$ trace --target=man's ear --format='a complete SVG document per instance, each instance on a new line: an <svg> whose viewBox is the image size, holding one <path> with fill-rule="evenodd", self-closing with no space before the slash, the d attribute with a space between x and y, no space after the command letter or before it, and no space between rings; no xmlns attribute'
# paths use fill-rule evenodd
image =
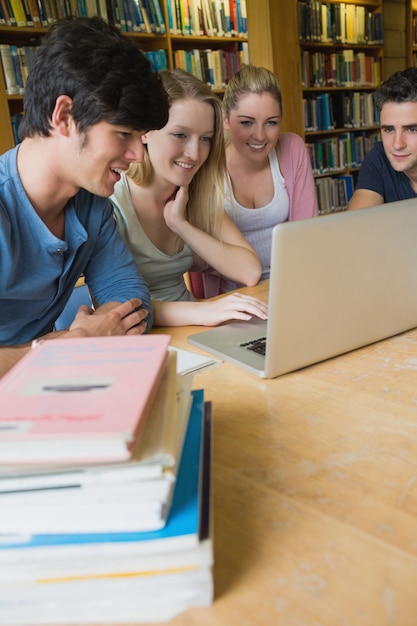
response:
<svg viewBox="0 0 417 626"><path fill-rule="evenodd" d="M72 106L73 102L71 98L65 95L62 95L57 98L54 109L52 115L51 122L53 127L59 132L64 135L68 135L73 124L73 119L71 113Z"/></svg>

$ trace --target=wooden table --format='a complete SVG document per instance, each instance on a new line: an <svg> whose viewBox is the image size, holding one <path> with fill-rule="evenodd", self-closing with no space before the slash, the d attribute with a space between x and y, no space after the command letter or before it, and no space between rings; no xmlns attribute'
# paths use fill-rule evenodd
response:
<svg viewBox="0 0 417 626"><path fill-rule="evenodd" d="M206 396L213 404L213 426L214 574L216 598L212 608L191 609L169 623L175 626L417 626L417 330L412 331L273 380L262 380L228 363L206 370L195 377L194 387L204 387ZM174 345L193 350L186 337L200 327L169 329ZM267 298L267 284L243 290Z"/></svg>

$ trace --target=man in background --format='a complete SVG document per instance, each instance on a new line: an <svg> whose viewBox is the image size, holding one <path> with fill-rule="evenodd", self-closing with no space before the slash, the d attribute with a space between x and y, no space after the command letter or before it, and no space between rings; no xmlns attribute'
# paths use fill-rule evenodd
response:
<svg viewBox="0 0 417 626"><path fill-rule="evenodd" d="M0 376L30 348L32 340L40 338L136 334L146 332L152 324L151 296L129 251L118 234L109 198L122 170L143 157L142 136L146 130L163 128L168 118L168 100L161 81L135 43L100 18L74 18L58 21L47 33L31 64L25 93L24 114L20 130L21 144L0 156ZM81 273L85 276L97 310L82 306L68 330L55 332L54 323L64 308Z"/></svg>
<svg viewBox="0 0 417 626"><path fill-rule="evenodd" d="M348 209L356 209L410 198L417 197L417 68L410 68L394 73L375 93L375 105L380 114L381 137L382 141L377 143L365 157L360 169L354 193L348 205Z"/></svg>

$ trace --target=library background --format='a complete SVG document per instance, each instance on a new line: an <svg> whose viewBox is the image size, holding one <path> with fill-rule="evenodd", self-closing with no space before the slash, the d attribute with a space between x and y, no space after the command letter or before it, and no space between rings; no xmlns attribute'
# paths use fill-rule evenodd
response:
<svg viewBox="0 0 417 626"><path fill-rule="evenodd" d="M24 89L31 55L48 27L56 20L66 15L100 15L114 23L129 37L135 38L156 69L182 67L207 82L221 96L229 76L243 63L249 62L272 69L280 81L283 99L283 130L296 132L304 138L311 159L321 214L344 209L353 189L356 175L365 154L379 138L378 120L373 105L373 92L380 82L396 71L417 64L417 0L349 0L345 2L313 0L0 0L0 53L1 57L0 86L0 154L17 143L17 129L22 114Z"/></svg>

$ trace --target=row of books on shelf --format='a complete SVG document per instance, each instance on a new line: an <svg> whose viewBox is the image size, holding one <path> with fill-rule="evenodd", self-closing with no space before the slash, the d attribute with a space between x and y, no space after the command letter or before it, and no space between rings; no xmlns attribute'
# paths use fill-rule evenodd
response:
<svg viewBox="0 0 417 626"><path fill-rule="evenodd" d="M306 50L301 50L301 68L302 86L306 88L329 87L379 86L381 79L381 58L373 55L351 49L345 49L334 53L314 52Z"/></svg>
<svg viewBox="0 0 417 626"><path fill-rule="evenodd" d="M216 50L206 49L180 50L174 51L174 67L182 69L192 74L215 89L223 89L227 84L230 78L240 67L244 63L249 63L249 51L247 42L240 42L238 51Z"/></svg>
<svg viewBox="0 0 417 626"><path fill-rule="evenodd" d="M315 179L317 197L320 215L346 210L350 199L353 195L354 185L353 176L350 174L341 174L333 177L327 176Z"/></svg>
<svg viewBox="0 0 417 626"><path fill-rule="evenodd" d="M37 48L35 45L29 46L18 46L14 44L0 44L0 51L1 65L4 75L7 95L23 95L25 90L26 83L32 58ZM167 69L168 65L167 51L162 49L161 50L145 51L144 53L156 71Z"/></svg>
<svg viewBox="0 0 417 626"><path fill-rule="evenodd" d="M158 0L0 0L0 26L37 27L47 28L56 21L69 15L88 16L100 16L113 23L124 32L150 33L164 35L167 29L162 8ZM246 0L167 0L168 29L172 35L231 37L248 37Z"/></svg>
<svg viewBox="0 0 417 626"><path fill-rule="evenodd" d="M108 16L107 4L106 0L0 0L0 26L35 27L47 28L57 20L70 15L94 16L98 15L107 20Z"/></svg>
<svg viewBox="0 0 417 626"><path fill-rule="evenodd" d="M28 75L30 63L36 50L36 46L18 46L14 44L0 44L0 57L5 81L6 91L7 95L23 95Z"/></svg>
<svg viewBox="0 0 417 626"><path fill-rule="evenodd" d="M166 26L162 11L158 0L109 0L109 5L108 12L110 17L110 21L118 27L123 32L131 32L160 34L162 35L166 33Z"/></svg>
<svg viewBox="0 0 417 626"><path fill-rule="evenodd" d="M343 2L332 3L319 0L299 0L297 4L299 36L301 41L323 43L378 45L382 44L383 38L382 13L372 12L366 5L351 4Z"/></svg>
<svg viewBox="0 0 417 626"><path fill-rule="evenodd" d="M248 37L248 32L246 0L167 0L168 27L171 34L175 35L196 36L239 37Z"/></svg>
<svg viewBox="0 0 417 626"><path fill-rule="evenodd" d="M203 389L191 390L193 377L178 367L178 353L169 346L169 337L163 334L143 337L118 337L42 342L26 356L0 381L0 424L2 428L0 476L0 623L14 625L123 623L165 621L191 606L207 606L213 600L210 466L211 462L211 404L205 401Z"/></svg>
<svg viewBox="0 0 417 626"><path fill-rule="evenodd" d="M226 86L231 75L238 71L242 63L249 63L249 47L247 42L239 42L239 49L235 51L206 49L178 50L173 53L174 67L181 68L194 75L215 89L221 89ZM36 46L17 46L13 44L0 44L0 55L5 81L7 95L23 95L24 93L32 56L36 50ZM156 71L160 71L168 68L167 50L161 49L160 50L146 51L144 53ZM17 130L20 117L18 113L12 120L13 128Z"/></svg>
<svg viewBox="0 0 417 626"><path fill-rule="evenodd" d="M48 27L56 21L68 16L99 16L113 23L123 31L142 32L160 34L164 34L166 30L165 22L159 0L0 0L0 25L23 27Z"/></svg>
<svg viewBox="0 0 417 626"><path fill-rule="evenodd" d="M379 115L374 103L373 93L356 91L349 92L325 93L310 95L303 98L303 106L304 126L306 132L312 132L348 128L355 128L359 129L378 125L379 121Z"/></svg>
<svg viewBox="0 0 417 626"><path fill-rule="evenodd" d="M316 141L306 143L307 148L310 158L314 175L319 175L327 173L336 173L348 169L359 168L365 156L380 139L379 133L353 132L346 132L333 137L326 138Z"/></svg>

